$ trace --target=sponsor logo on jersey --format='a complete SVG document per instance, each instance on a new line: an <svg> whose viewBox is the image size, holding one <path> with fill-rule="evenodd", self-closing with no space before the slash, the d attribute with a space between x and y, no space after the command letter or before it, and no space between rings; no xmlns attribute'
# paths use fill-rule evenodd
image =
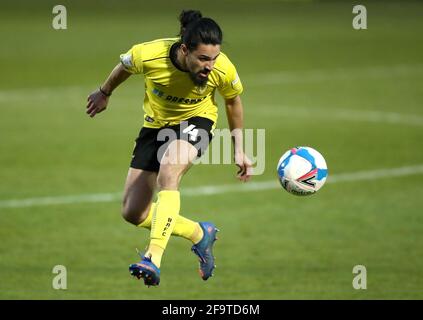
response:
<svg viewBox="0 0 423 320"><path fill-rule="evenodd" d="M155 95L169 102L187 104L196 104L206 99L207 95L200 98L194 99L169 95L160 90L156 88L153 88L152 91Z"/></svg>

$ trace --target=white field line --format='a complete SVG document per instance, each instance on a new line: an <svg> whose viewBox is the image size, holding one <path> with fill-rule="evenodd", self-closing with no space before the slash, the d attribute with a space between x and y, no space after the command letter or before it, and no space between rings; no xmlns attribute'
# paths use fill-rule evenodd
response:
<svg viewBox="0 0 423 320"><path fill-rule="evenodd" d="M299 71L278 71L271 73L263 73L256 75L247 75L242 79L245 83L252 86L271 85L275 85L283 83L293 83L315 81L338 80L360 78L378 78L406 76L409 75L423 75L423 64L400 64L389 66L370 66L350 68L324 69L315 69ZM249 108L248 112L253 113L262 113L265 107L270 109L272 114L286 114L290 116L319 118L325 120L338 120L379 123L398 124L417 126L423 126L423 116L413 114L409 114L371 110L359 110L340 108L324 109L312 107L308 108L292 106L270 105L266 106L262 106L258 109L253 108ZM81 100L80 97L86 97L92 88L88 89L88 86L64 86L60 87L22 88L0 90L0 103L4 102L23 101L50 101L55 98L71 100L78 104Z"/></svg>
<svg viewBox="0 0 423 320"><path fill-rule="evenodd" d="M54 205L89 203L109 202L120 201L122 197L122 193L88 194L63 196L20 199L8 200L0 200L0 208L17 208ZM359 181L398 177L423 174L423 164L421 165L373 170L337 174L331 175L330 173L326 183L354 182ZM236 184L214 185L199 187L183 188L181 192L183 196L206 196L230 193L246 192L276 189L282 189L276 178L273 180L258 182L250 182L243 184Z"/></svg>
<svg viewBox="0 0 423 320"><path fill-rule="evenodd" d="M359 122L386 123L389 124L400 124L414 126L423 126L423 116L415 114L407 114L392 112L386 112L371 110L359 110L339 108L324 109L320 108L277 105L264 105L257 109L250 109L247 111L251 114L258 114L263 115L264 108L270 116L285 115L291 117L306 117L310 119L320 119L334 121L332 120L337 120Z"/></svg>
<svg viewBox="0 0 423 320"><path fill-rule="evenodd" d="M423 64L417 64L411 65L403 64L387 66L370 66L350 68L318 69L291 71L279 71L263 73L252 76L248 75L242 76L241 79L246 87L247 88L251 86L264 86L284 84L330 81L336 81L360 79L366 78L369 79L392 78L403 78L408 76L423 75Z"/></svg>

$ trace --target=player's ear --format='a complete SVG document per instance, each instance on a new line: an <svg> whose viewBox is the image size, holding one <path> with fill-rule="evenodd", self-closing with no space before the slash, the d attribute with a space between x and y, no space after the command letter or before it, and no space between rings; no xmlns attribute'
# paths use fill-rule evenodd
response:
<svg viewBox="0 0 423 320"><path fill-rule="evenodd" d="M182 43L180 47L181 48L181 52L182 52L184 56L187 56L189 52L189 50L186 45Z"/></svg>

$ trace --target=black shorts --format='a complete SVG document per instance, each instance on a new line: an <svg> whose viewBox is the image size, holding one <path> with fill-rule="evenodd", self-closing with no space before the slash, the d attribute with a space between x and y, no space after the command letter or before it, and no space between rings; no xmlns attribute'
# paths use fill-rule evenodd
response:
<svg viewBox="0 0 423 320"><path fill-rule="evenodd" d="M158 172L160 168L160 160L169 143L178 139L187 141L197 148L199 157L205 152L211 140L212 136L211 132L214 124L212 120L201 117L194 117L173 126L168 126L158 129L142 127L141 129L134 148L130 165L131 168L141 169L148 171Z"/></svg>

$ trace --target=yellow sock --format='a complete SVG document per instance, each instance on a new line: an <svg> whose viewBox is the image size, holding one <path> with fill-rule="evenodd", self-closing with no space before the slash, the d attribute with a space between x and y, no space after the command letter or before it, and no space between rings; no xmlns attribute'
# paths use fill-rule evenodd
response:
<svg viewBox="0 0 423 320"><path fill-rule="evenodd" d="M199 224L199 223L179 215L177 219L176 223L172 232L172 235L179 236L191 241L194 244L198 243L202 239L203 235L203 231ZM140 224L139 223L138 227L142 227L147 229L151 229L151 224L154 211L156 207L156 203L152 203L149 213L145 220Z"/></svg>
<svg viewBox="0 0 423 320"><path fill-rule="evenodd" d="M182 237L191 241L195 244L199 242L203 237L203 231L199 224L199 223L193 221L182 216L178 216L177 222L174 228L172 235L174 235Z"/></svg>
<svg viewBox="0 0 423 320"><path fill-rule="evenodd" d="M155 210L152 217L150 237L150 243L145 256L151 256L152 262L158 267L160 267L161 259L177 220L180 208L180 195L179 191L173 190L163 190L158 193L158 199Z"/></svg>

